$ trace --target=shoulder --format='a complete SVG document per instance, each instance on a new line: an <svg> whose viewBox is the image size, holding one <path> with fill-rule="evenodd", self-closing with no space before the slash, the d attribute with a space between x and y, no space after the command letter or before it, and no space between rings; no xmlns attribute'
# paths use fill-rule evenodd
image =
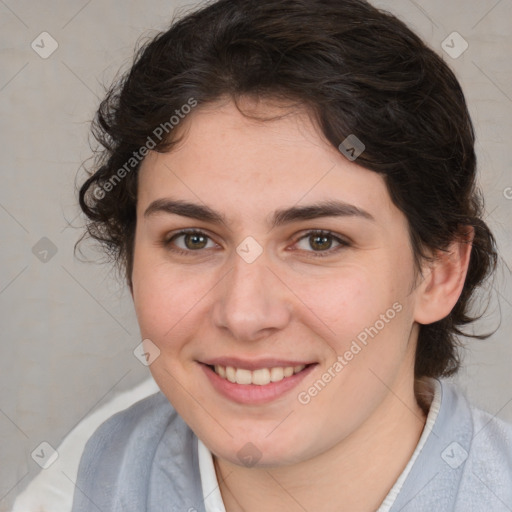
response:
<svg viewBox="0 0 512 512"><path fill-rule="evenodd" d="M163 393L158 391L110 417L99 426L88 440L85 446L80 465L82 468L93 461L96 468L100 466L99 462L101 459L110 461L109 467L117 459L125 458L130 453L134 451L139 452L137 448L143 446L146 451L159 440L170 423L177 422L180 418Z"/></svg>
<svg viewBox="0 0 512 512"><path fill-rule="evenodd" d="M471 423L471 438L466 450L460 449L459 457L463 470L458 495L457 504L461 510L473 511L485 506L492 510L512 510L512 425L485 411L472 405L461 391L456 391L454 387L452 392L458 394L460 400L467 401L467 414L465 418L453 418L458 428L463 428L463 423Z"/></svg>
<svg viewBox="0 0 512 512"><path fill-rule="evenodd" d="M463 489L470 495L478 493L481 502L494 510L512 510L512 425L501 420L485 411L472 407L471 411L473 423L473 435L470 452L465 470Z"/></svg>
<svg viewBox="0 0 512 512"><path fill-rule="evenodd" d="M56 450L58 457L51 466L40 472L36 476L16 499L12 512L24 512L28 510L40 510L67 511L71 510L79 463L87 442L100 425L116 413L157 392L159 388L153 378L149 377L132 388L117 393L111 398L86 416L77 424L59 445Z"/></svg>
<svg viewBox="0 0 512 512"><path fill-rule="evenodd" d="M139 401L123 411L116 413L98 427L87 442L80 461L76 485L80 492L75 492L73 504L73 512L82 512L92 510L90 501L103 510L130 512L144 509L151 488L156 485L166 489L172 499L176 496L176 488L182 487L187 488L195 485L195 452L194 435L163 394L160 391ZM170 474L173 480L168 481Z"/></svg>
<svg viewBox="0 0 512 512"><path fill-rule="evenodd" d="M435 388L434 397L431 403L423 436L425 442L417 451L417 456L391 509L393 511L427 512L432 510L456 512L480 512L485 509L495 512L512 511L512 426L473 406L460 388L446 380L441 379L432 382Z"/></svg>
<svg viewBox="0 0 512 512"><path fill-rule="evenodd" d="M470 452L468 455L472 455L495 465L503 463L512 472L512 424L504 421L492 414L474 406L463 391L453 384L442 382L444 409L448 414L452 429L455 434L463 429L469 430L470 436L468 447Z"/></svg>
<svg viewBox="0 0 512 512"><path fill-rule="evenodd" d="M112 436L121 436L126 437L167 422L176 417L176 413L167 399L160 391L140 400L129 407L112 415L97 428L86 445L101 442L109 441Z"/></svg>
<svg viewBox="0 0 512 512"><path fill-rule="evenodd" d="M457 401L464 403L464 407L460 409L465 414L458 414L453 411L452 420L456 429L461 428L465 423L471 427L470 454L476 457L480 460L495 465L504 464L508 471L512 471L512 424L504 421L497 417L497 414L492 414L473 405L464 392L460 390L453 384L443 384L443 390L455 396ZM452 398L448 403L453 406L454 401Z"/></svg>
<svg viewBox="0 0 512 512"><path fill-rule="evenodd" d="M471 407L472 416L474 428L473 447L485 450L490 450L508 462L508 467L512 469L512 424L506 422L487 412L475 407Z"/></svg>

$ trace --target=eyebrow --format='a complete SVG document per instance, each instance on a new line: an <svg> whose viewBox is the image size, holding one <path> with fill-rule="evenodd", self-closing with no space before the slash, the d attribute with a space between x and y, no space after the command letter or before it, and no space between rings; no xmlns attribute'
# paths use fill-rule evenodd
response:
<svg viewBox="0 0 512 512"><path fill-rule="evenodd" d="M309 205L301 206L295 206L283 209L276 210L273 214L270 224L272 229L279 226L302 220L309 220L321 217L356 217L375 222L375 218L368 212L360 208L342 201L328 200ZM148 218L155 215L164 213L178 215L208 222L215 224L227 224L225 216L205 205L197 204L181 200L175 200L168 198L160 198L152 202L144 212L144 218Z"/></svg>

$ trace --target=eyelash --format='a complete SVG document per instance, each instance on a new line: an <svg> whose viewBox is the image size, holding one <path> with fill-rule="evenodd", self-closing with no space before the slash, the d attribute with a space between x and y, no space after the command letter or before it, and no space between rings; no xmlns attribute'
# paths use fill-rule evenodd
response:
<svg viewBox="0 0 512 512"><path fill-rule="evenodd" d="M338 246L333 249L329 249L325 251L304 251L309 253L313 253L314 257L324 257L329 256L350 245L348 241L344 240L330 231L322 230L310 230L297 239L294 243L294 245L302 240L314 235L319 236L326 236L331 238L339 244ZM203 249L191 250L185 250L178 248L172 247L172 242L181 236L189 234L202 236L210 240L212 240L210 236L201 231L193 229L186 229L178 232L168 239L162 241L162 245L169 250L175 253L190 256L196 252L201 252Z"/></svg>

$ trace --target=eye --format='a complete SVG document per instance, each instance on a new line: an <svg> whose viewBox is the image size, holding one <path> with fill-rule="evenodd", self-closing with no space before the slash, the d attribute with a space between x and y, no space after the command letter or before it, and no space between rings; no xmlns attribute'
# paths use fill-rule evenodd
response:
<svg viewBox="0 0 512 512"><path fill-rule="evenodd" d="M328 231L318 230L314 230L307 233L298 240L296 245L300 249L308 252L319 253L314 255L322 257L333 253L349 245L349 243L339 237ZM313 249L312 252L309 248Z"/></svg>
<svg viewBox="0 0 512 512"><path fill-rule="evenodd" d="M313 230L308 232L298 239L294 246L301 250L312 254L316 257L328 256L351 244L329 231L321 230ZM198 230L190 229L192 230L183 230L175 234L162 242L163 246L170 251L181 254L190 255L194 252L200 252L204 249L212 249L218 245L205 233Z"/></svg>
<svg viewBox="0 0 512 512"><path fill-rule="evenodd" d="M215 247L216 244L212 241L208 235L200 231L194 230L183 230L173 236L165 242L165 246L169 248L170 250L181 253L188 253L201 250L202 249L209 249Z"/></svg>

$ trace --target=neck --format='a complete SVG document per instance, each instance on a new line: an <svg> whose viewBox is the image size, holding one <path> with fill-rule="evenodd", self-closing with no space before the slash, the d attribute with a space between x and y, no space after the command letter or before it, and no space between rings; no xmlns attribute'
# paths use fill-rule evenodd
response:
<svg viewBox="0 0 512 512"><path fill-rule="evenodd" d="M292 465L270 468L247 468L213 457L221 492L227 512L281 511L296 512L307 510L366 512L376 511L408 463L417 445L426 421L426 410L419 405L412 386L408 395L391 391L381 405L361 427L328 451L308 460ZM422 386L422 395L426 392Z"/></svg>

